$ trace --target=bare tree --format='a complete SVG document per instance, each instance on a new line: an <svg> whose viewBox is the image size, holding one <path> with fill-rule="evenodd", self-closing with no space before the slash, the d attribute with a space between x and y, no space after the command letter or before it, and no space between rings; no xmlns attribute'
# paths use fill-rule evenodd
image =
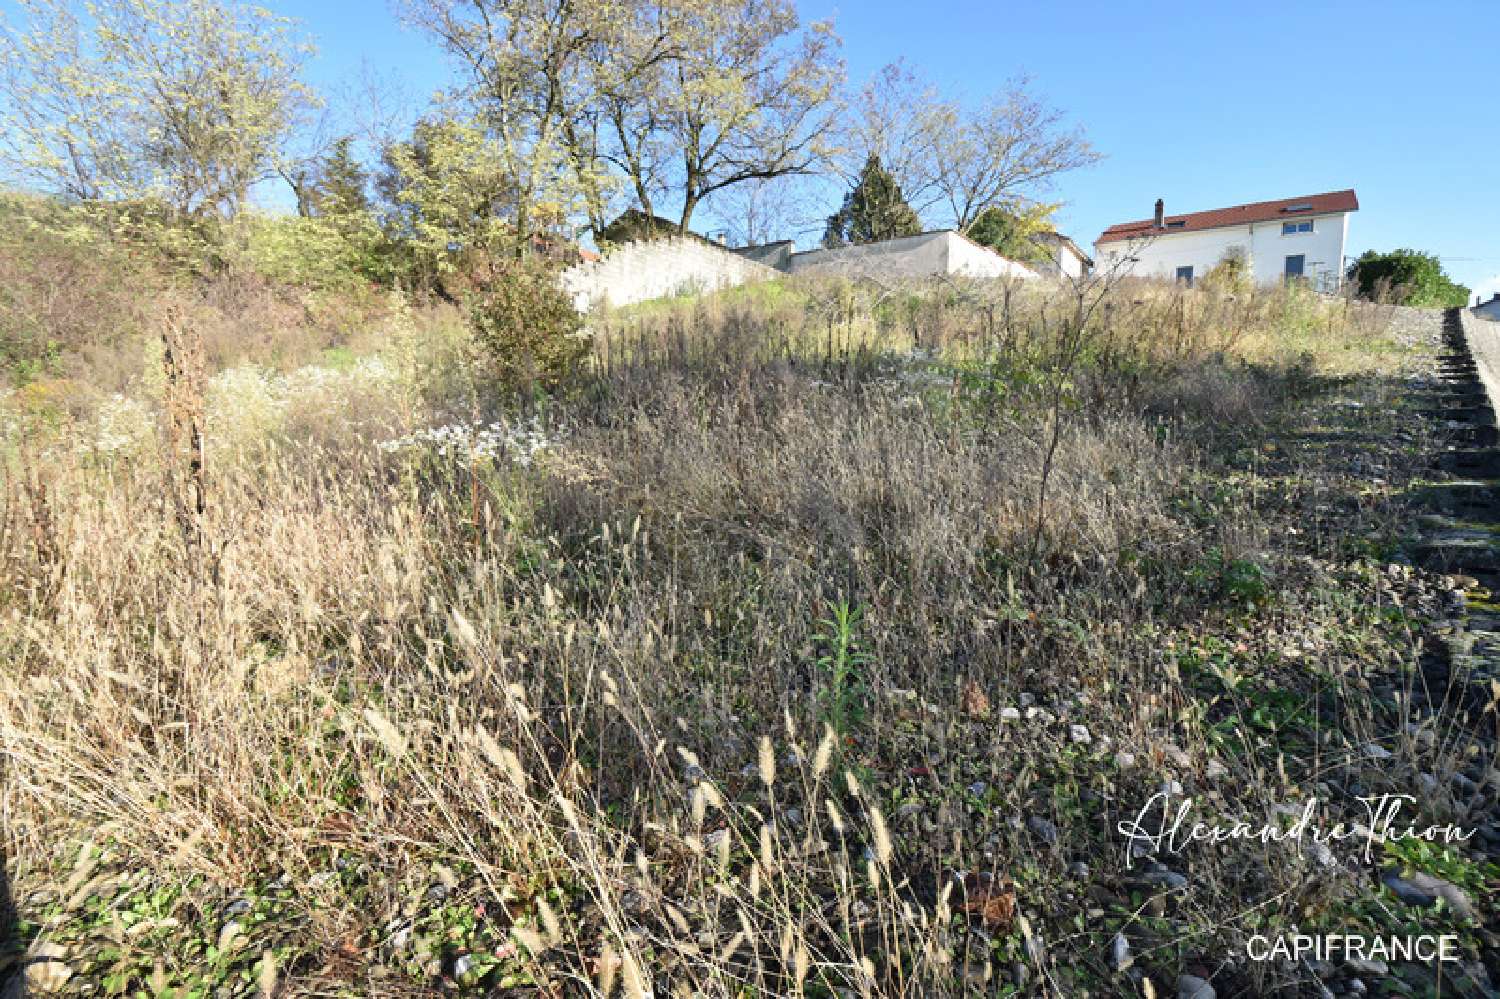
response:
<svg viewBox="0 0 1500 999"><path fill-rule="evenodd" d="M940 131L958 110L942 98L935 87L901 61L883 66L848 102L848 109L840 135L840 149L834 161L837 174L852 188L872 155L877 158L898 183L909 203L921 214L932 208L941 198L934 185L935 165L941 140Z"/></svg>
<svg viewBox="0 0 1500 999"><path fill-rule="evenodd" d="M1027 91L1027 81L1022 78L972 111L952 110L945 113L945 126L938 129L932 183L940 195L950 221L961 231L966 230L988 206L1022 207L1035 201L1034 192L1046 190L1057 175L1095 163L1100 158L1078 129L1065 128L1062 114Z"/></svg>
<svg viewBox="0 0 1500 999"><path fill-rule="evenodd" d="M462 96L474 106L473 120L484 124L493 153L513 179L515 195L512 223L518 247L526 247L537 228L568 214L581 194L575 150L569 148L569 126L590 91L590 53L608 40L616 5L578 0L403 0L400 10L408 22L432 34L460 66L463 73Z"/></svg>
<svg viewBox="0 0 1500 999"><path fill-rule="evenodd" d="M317 100L300 78L302 64L312 49L295 35L291 22L258 8L214 0L104 0L80 6L63 0L20 0L24 30L0 24L0 151L12 170L54 191L80 199L157 197L186 214L235 213L258 181L272 175L283 144Z"/></svg>
<svg viewBox="0 0 1500 999"><path fill-rule="evenodd" d="M837 41L830 24L816 23L802 31L790 0L741 0L731 5L713 4L698 15L681 57L674 62L675 86L666 96L665 132L682 159L678 190L682 204L680 224L686 228L700 202L715 193L740 183L810 173L818 167L829 150L824 137L834 119L833 93L843 71L835 56Z"/></svg>
<svg viewBox="0 0 1500 999"><path fill-rule="evenodd" d="M1079 130L1067 128L1062 114L1031 93L1024 78L972 108L944 95L899 61L880 70L851 101L844 128L840 172L850 182L871 155L877 156L900 186L909 203L922 215L966 231L987 208L1000 206L1018 214L1035 205L1057 175L1091 164L1099 158Z"/></svg>
<svg viewBox="0 0 1500 999"><path fill-rule="evenodd" d="M660 201L680 208L680 224L686 228L702 201L737 184L810 172L820 163L832 114L830 99L841 73L832 29L824 23L802 28L790 0L572 0L403 0L406 20L432 33L463 68L465 95L481 109L518 180L518 230L527 230L530 212L542 204L583 212L597 236L613 198L623 188L649 218Z"/></svg>
<svg viewBox="0 0 1500 999"><path fill-rule="evenodd" d="M763 244L792 237L794 233L803 229L814 230L826 225L826 209L821 202L823 191L811 189L808 179L800 177L784 177L768 180L755 180L723 189L709 201L709 214L721 225L728 239L739 244Z"/></svg>

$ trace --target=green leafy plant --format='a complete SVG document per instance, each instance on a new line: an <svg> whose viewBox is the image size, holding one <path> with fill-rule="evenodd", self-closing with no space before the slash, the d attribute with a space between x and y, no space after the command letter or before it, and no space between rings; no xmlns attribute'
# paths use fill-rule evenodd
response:
<svg viewBox="0 0 1500 999"><path fill-rule="evenodd" d="M1412 306L1439 307L1459 307L1467 304L1470 289L1453 281L1445 272L1437 255L1409 249L1399 249L1389 252L1365 251L1350 268L1349 277L1358 284L1359 293L1365 298Z"/></svg>
<svg viewBox="0 0 1500 999"><path fill-rule="evenodd" d="M501 379L512 384L550 386L578 365L590 349L586 340L578 336L582 323L581 317L544 262L527 260L509 263L476 301L470 311L470 327Z"/></svg>
<svg viewBox="0 0 1500 999"><path fill-rule="evenodd" d="M816 662L824 683L820 694L825 720L840 736L845 736L865 721L867 696L870 691L864 674L870 660L858 645L857 633L863 618L863 609L842 599L832 605L830 617L820 621L820 641L826 651Z"/></svg>

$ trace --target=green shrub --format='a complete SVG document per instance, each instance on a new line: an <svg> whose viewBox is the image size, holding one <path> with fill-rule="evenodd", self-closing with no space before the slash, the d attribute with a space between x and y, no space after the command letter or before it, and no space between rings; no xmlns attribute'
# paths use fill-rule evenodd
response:
<svg viewBox="0 0 1500 999"><path fill-rule="evenodd" d="M1368 250L1350 267L1350 278L1357 283L1361 297L1403 305L1427 307L1460 307L1468 304L1469 288L1455 282L1444 272L1440 259L1435 255L1408 249L1400 249L1385 253Z"/></svg>
<svg viewBox="0 0 1500 999"><path fill-rule="evenodd" d="M541 261L520 261L505 266L502 273L481 292L470 309L470 325L475 338L484 349L501 380L518 386L553 385L576 366L590 350L587 339L579 334L583 321L566 292L557 284L554 273Z"/></svg>
<svg viewBox="0 0 1500 999"><path fill-rule="evenodd" d="M369 213L352 212L336 215L312 217L280 216L246 213L236 220L238 250L250 268L276 283L314 289L347 291L373 282L385 284L391 282L391 262L382 231Z"/></svg>

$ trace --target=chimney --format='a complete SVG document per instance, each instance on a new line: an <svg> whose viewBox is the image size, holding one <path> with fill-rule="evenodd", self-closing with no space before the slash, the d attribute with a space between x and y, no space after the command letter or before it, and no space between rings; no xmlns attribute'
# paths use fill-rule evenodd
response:
<svg viewBox="0 0 1500 999"><path fill-rule="evenodd" d="M1164 212L1164 202L1161 198L1156 200L1155 207L1154 224L1157 229L1163 228Z"/></svg>

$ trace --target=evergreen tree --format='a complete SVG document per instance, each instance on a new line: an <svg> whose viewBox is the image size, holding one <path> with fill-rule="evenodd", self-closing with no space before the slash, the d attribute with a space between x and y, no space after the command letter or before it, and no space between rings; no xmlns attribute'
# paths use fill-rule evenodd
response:
<svg viewBox="0 0 1500 999"><path fill-rule="evenodd" d="M996 205L983 209L965 232L970 239L993 250L1008 259L1024 263L1041 263L1049 258L1048 250L1038 241L1038 237L1054 231L1051 218L1055 205L1041 205L1016 211Z"/></svg>
<svg viewBox="0 0 1500 999"><path fill-rule="evenodd" d="M371 207L367 189L370 177L355 157L352 149L353 137L345 136L335 141L330 152L322 162L313 199L318 215L353 214L367 212Z"/></svg>
<svg viewBox="0 0 1500 999"><path fill-rule="evenodd" d="M868 159L853 190L847 195L840 210L828 218L823 244L827 247L869 243L922 233L922 224L917 214L906 201L899 185L873 153Z"/></svg>

